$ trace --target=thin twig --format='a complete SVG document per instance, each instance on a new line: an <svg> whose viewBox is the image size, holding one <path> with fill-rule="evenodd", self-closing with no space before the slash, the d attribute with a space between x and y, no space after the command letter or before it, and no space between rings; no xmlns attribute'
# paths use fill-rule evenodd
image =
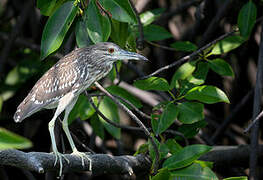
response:
<svg viewBox="0 0 263 180"><path fill-rule="evenodd" d="M128 105L132 107L133 111L134 110L144 118L151 120L151 117L138 109L137 107L127 100L119 96L115 95L112 95L115 97L123 101L128 104Z"/></svg>
<svg viewBox="0 0 263 180"><path fill-rule="evenodd" d="M110 120L101 113L96 106L90 97L95 96L106 96L103 94L89 94L88 96L91 104L96 111L105 121L110 123L111 124L116 127L121 126L123 126L118 124ZM148 115L144 113L137 108L131 103L123 98L119 96L113 95L115 97L123 101L129 105L139 114L143 117L147 119L151 119L152 118ZM182 137L184 139L186 147L188 144L189 146L189 143L187 139L184 135L183 133L177 131L171 130L167 130L163 133L171 134ZM126 129L128 127L129 129L134 127L129 126L125 126L120 128ZM135 127L138 128L134 130L138 130L143 131L141 130L143 129ZM149 132L151 129L151 128L147 128Z"/></svg>
<svg viewBox="0 0 263 180"><path fill-rule="evenodd" d="M137 116L133 114L133 112L131 111L124 105L114 97L105 89L97 82L95 82L95 84L97 87L99 89L109 97L129 115L139 126L143 130L145 134L150 140L153 146L154 150L156 154L156 160L154 164L154 174L158 172L157 171L159 164L159 153L158 148L153 138L148 130L143 123L139 120Z"/></svg>
<svg viewBox="0 0 263 180"><path fill-rule="evenodd" d="M164 13L158 18L157 18L155 22L168 22L168 18L169 19L174 16L181 13L189 8L189 7L198 5L204 0L191 0L187 1L178 6L177 8L169 12Z"/></svg>
<svg viewBox="0 0 263 180"><path fill-rule="evenodd" d="M217 127L215 132L211 138L210 141L214 143L215 143L220 134L222 134L227 128L227 127L230 123L236 116L241 109L246 105L247 105L247 103L253 96L253 90L250 90L244 97L236 106L231 113L224 121L223 123L220 123L219 127Z"/></svg>
<svg viewBox="0 0 263 180"><path fill-rule="evenodd" d="M143 117L147 119L151 119L151 117L138 109L137 107L127 100L119 96L115 95L112 95L115 97L123 101L129 105L134 110ZM105 94L89 94L90 97L99 96L105 96Z"/></svg>
<svg viewBox="0 0 263 180"><path fill-rule="evenodd" d="M136 48L140 50L143 50L144 48L144 39L143 26L141 22L141 20L137 10L134 5L131 1L132 0L129 0L129 2L136 16L136 17L138 24L138 28L139 36L136 42Z"/></svg>
<svg viewBox="0 0 263 180"><path fill-rule="evenodd" d="M262 94L263 70L263 31L261 31L261 39L259 48L258 65L257 70L257 74L255 90L254 96L253 113L253 119L255 120L259 113L260 113L261 101ZM251 148L249 165L250 169L249 174L249 179L254 180L258 179L257 167L258 161L258 148L259 128L259 121L256 121L254 124L251 134L250 138L251 142ZM263 22L261 26L263 29Z"/></svg>
<svg viewBox="0 0 263 180"><path fill-rule="evenodd" d="M124 129L133 130L137 130L142 131L142 129L137 127L128 126L119 124L112 121L105 116L96 106L93 101L91 97L87 92L86 90L85 93L87 97L88 97L89 101L90 102L92 106L98 114L101 117L107 122L115 127Z"/></svg>
<svg viewBox="0 0 263 180"><path fill-rule="evenodd" d="M254 119L252 123L250 123L248 127L244 130L244 133L248 133L250 130L255 124L255 123L263 117L263 111L261 111L259 115Z"/></svg>
<svg viewBox="0 0 263 180"><path fill-rule="evenodd" d="M204 39L203 37L199 44L201 46L202 46L210 39L211 39L213 33L218 30L218 26L220 21L224 16L227 12L231 6L230 6L233 2L233 0L227 0L227 2L226 0L218 11L216 15L210 23L203 35Z"/></svg>
<svg viewBox="0 0 263 180"><path fill-rule="evenodd" d="M165 66L148 75L144 76L140 78L138 78L138 80L143 79L145 79L153 76L158 74L171 68L184 63L188 61L192 58L200 53L211 46L215 44L219 41L231 35L236 32L237 32L237 30L233 30L229 32L222 35L216 39L202 47L196 51L192 53L189 55L183 57L171 64Z"/></svg>
<svg viewBox="0 0 263 180"><path fill-rule="evenodd" d="M172 51L178 51L174 48L173 48L162 45L149 41L146 41L147 43L156 47L167 50Z"/></svg>
<svg viewBox="0 0 263 180"><path fill-rule="evenodd" d="M170 130L166 130L165 133L167 133L175 135L183 138L185 142L185 145L188 146L189 145L189 141L188 140L184 135L184 134L178 131Z"/></svg>
<svg viewBox="0 0 263 180"><path fill-rule="evenodd" d="M75 134L71 132L72 138L80 145L88 152L92 152L90 153L95 154L95 152L83 143L79 140L79 139Z"/></svg>

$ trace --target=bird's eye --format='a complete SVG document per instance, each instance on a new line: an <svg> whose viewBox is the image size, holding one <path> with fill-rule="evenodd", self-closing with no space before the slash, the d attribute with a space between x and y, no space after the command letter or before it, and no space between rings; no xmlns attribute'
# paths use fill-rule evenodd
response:
<svg viewBox="0 0 263 180"><path fill-rule="evenodd" d="M110 54L114 53L115 49L113 48L109 48L108 51Z"/></svg>

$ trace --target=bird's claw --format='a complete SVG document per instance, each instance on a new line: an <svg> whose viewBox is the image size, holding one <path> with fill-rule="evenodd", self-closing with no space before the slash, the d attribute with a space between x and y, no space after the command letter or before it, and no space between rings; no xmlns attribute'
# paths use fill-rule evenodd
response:
<svg viewBox="0 0 263 180"><path fill-rule="evenodd" d="M59 177L61 177L62 176L63 164L62 158L64 158L67 162L69 165L70 161L65 157L66 156L61 153L57 152L53 152L55 156L54 168L56 166L57 162L59 162L59 166L60 168L59 173Z"/></svg>
<svg viewBox="0 0 263 180"><path fill-rule="evenodd" d="M92 169L92 161L88 156L88 155L83 152L79 152L78 150L72 150L74 151L70 154L81 158L83 168L84 167L85 167L84 159L88 160L89 162L89 171L93 170Z"/></svg>

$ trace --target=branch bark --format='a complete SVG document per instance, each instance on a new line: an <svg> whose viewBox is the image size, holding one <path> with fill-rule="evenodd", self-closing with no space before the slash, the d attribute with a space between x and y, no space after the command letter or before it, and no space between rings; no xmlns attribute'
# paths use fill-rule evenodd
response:
<svg viewBox="0 0 263 180"><path fill-rule="evenodd" d="M92 161L92 175L97 176L103 174L130 174L144 172L144 173L150 170L151 164L151 160L147 156L143 155L131 156L127 155L123 156L115 156L104 154L97 154L93 155L89 155L89 157ZM58 162L54 168L55 157L52 153L36 152L30 152L26 153L21 151L15 150L11 150L6 150L0 151L0 165L7 165L16 167L26 169L40 173L43 173L52 170L59 170ZM82 166L81 161L78 157L69 154L65 154L65 157L70 161L69 165L63 158L63 164L65 171L89 171L89 163L85 158L85 167Z"/></svg>
<svg viewBox="0 0 263 180"><path fill-rule="evenodd" d="M241 167L248 168L249 164L249 159L251 155L252 150L250 145L241 145L237 146L214 146L212 150L208 153L202 156L200 159L201 160L214 162L214 166L215 170L221 170L226 168L227 167ZM263 145L259 145L258 150L259 161L262 162L263 156Z"/></svg>
<svg viewBox="0 0 263 180"><path fill-rule="evenodd" d="M147 155L139 154L141 155L133 156L126 155L120 156L115 156L104 154L96 154L94 155L89 155L89 158L92 159L92 175L96 176L104 174L130 174L149 173L151 166L151 161ZM39 173L43 173L52 170L59 170L59 166L57 164L54 168L55 156L51 153L36 152L32 152L26 153L21 151L15 150L4 150L0 152L0 165L7 165L30 170L31 171L35 171ZM251 151L251 147L248 145L242 145L238 146L214 146L212 150L205 155L201 156L200 160L209 161L214 162L214 166L215 170L219 170L223 168L230 167L242 167L246 168L250 165L248 164ZM85 163L85 167L82 167L81 162L79 158L69 154L65 154L66 158L70 161L69 165L64 159L63 164L66 168L64 168L67 172L72 171L70 172L88 171L88 162ZM259 162L263 162L263 145L259 145L258 152L259 158Z"/></svg>

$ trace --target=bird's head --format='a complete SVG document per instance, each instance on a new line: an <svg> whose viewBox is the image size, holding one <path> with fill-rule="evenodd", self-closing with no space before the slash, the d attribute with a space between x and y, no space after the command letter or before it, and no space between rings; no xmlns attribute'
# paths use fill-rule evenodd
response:
<svg viewBox="0 0 263 180"><path fill-rule="evenodd" d="M138 60L147 61L149 60L145 57L137 53L124 50L117 45L113 43L109 42L101 42L103 43L98 43L92 47L92 52L96 58L102 59L106 61L114 62L118 60Z"/></svg>

